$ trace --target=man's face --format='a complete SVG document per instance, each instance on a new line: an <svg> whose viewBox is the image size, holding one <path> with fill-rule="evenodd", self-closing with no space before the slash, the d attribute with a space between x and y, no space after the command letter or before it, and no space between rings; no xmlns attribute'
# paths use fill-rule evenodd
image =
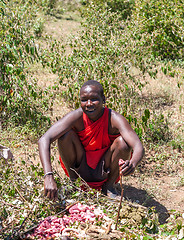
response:
<svg viewBox="0 0 184 240"><path fill-rule="evenodd" d="M95 121L103 115L103 105L104 97L102 97L99 89L98 86L90 85L86 85L88 86L83 87L80 92L81 107L84 113L93 121Z"/></svg>

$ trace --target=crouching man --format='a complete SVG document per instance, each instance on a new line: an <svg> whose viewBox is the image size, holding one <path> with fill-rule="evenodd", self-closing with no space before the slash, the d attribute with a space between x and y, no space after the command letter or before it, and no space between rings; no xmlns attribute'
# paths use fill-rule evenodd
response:
<svg viewBox="0 0 184 240"><path fill-rule="evenodd" d="M89 80L82 85L80 92L80 108L69 113L53 125L39 140L39 151L40 157L44 171L44 192L47 197L51 199L57 199L57 186L53 175L50 157L50 147L51 143L57 140L60 157L60 161L65 173L69 176L71 180L75 180L79 175L88 183L90 187L97 189L102 189L103 193L110 196L116 194L114 187L114 183L119 180L119 174L126 176L132 174L143 157L144 151L142 144L137 135L123 116L113 110L104 107L105 102L105 98L102 85L98 82L93 80ZM121 158L121 165L119 171L119 161Z"/></svg>

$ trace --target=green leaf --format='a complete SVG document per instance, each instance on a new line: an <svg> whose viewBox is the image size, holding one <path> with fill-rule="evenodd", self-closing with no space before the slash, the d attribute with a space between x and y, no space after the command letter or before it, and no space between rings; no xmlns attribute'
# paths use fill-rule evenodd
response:
<svg viewBox="0 0 184 240"><path fill-rule="evenodd" d="M144 116L142 116L142 121L145 123L147 123L147 118Z"/></svg>
<svg viewBox="0 0 184 240"><path fill-rule="evenodd" d="M144 113L146 118L149 119L150 117L150 113L149 109L145 109Z"/></svg>
<svg viewBox="0 0 184 240"><path fill-rule="evenodd" d="M29 48L28 44L26 44L25 49L28 54L29 52Z"/></svg>
<svg viewBox="0 0 184 240"><path fill-rule="evenodd" d="M30 50L32 55L34 55L34 47L31 47Z"/></svg>
<svg viewBox="0 0 184 240"><path fill-rule="evenodd" d="M135 127L137 124L137 118L134 118Z"/></svg>
<svg viewBox="0 0 184 240"><path fill-rule="evenodd" d="M112 87L118 89L118 86L115 84L111 84Z"/></svg>
<svg viewBox="0 0 184 240"><path fill-rule="evenodd" d="M114 79L115 77L115 73L112 73L111 75Z"/></svg>
<svg viewBox="0 0 184 240"><path fill-rule="evenodd" d="M152 131L154 129L152 124L150 122L149 127Z"/></svg>
<svg viewBox="0 0 184 240"><path fill-rule="evenodd" d="M162 72L166 75L167 73L167 68L165 67L161 67Z"/></svg>
<svg viewBox="0 0 184 240"><path fill-rule="evenodd" d="M126 89L127 91L129 89L127 84L124 84L124 86Z"/></svg>
<svg viewBox="0 0 184 240"><path fill-rule="evenodd" d="M179 108L180 114L182 111L182 106L180 104Z"/></svg>
<svg viewBox="0 0 184 240"><path fill-rule="evenodd" d="M128 106L130 106L130 99L128 99Z"/></svg>

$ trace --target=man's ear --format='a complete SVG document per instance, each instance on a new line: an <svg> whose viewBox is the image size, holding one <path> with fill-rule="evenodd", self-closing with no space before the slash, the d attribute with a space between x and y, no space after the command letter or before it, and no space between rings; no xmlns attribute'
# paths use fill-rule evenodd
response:
<svg viewBox="0 0 184 240"><path fill-rule="evenodd" d="M105 102L105 96L103 96L103 102L105 105L106 100Z"/></svg>

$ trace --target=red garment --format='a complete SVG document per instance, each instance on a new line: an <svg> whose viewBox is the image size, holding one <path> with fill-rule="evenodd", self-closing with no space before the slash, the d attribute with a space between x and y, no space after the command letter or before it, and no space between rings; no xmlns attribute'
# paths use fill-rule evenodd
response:
<svg viewBox="0 0 184 240"><path fill-rule="evenodd" d="M104 154L111 145L116 138L120 135L109 135L108 132L108 128L109 110L108 108L104 108L104 112L102 116L98 120L94 122L88 118L88 117L84 112L83 115L84 130L83 130L77 133L86 152L86 159L87 163L91 168L95 169ZM92 182L88 183L90 187L97 189L102 186L105 181L108 181L106 180L102 181L104 182ZM60 157L60 161L63 168L66 174L68 175L67 171L62 162Z"/></svg>
<svg viewBox="0 0 184 240"><path fill-rule="evenodd" d="M86 155L87 163L91 168L95 169L97 165L101 158L107 150L111 145L113 141L117 136L113 136L114 138L111 142L108 132L108 128L109 110L108 108L104 108L104 112L102 116L98 120L94 122L88 118L88 117L84 112L83 115L84 130L76 133L78 134L78 135L86 152Z"/></svg>

